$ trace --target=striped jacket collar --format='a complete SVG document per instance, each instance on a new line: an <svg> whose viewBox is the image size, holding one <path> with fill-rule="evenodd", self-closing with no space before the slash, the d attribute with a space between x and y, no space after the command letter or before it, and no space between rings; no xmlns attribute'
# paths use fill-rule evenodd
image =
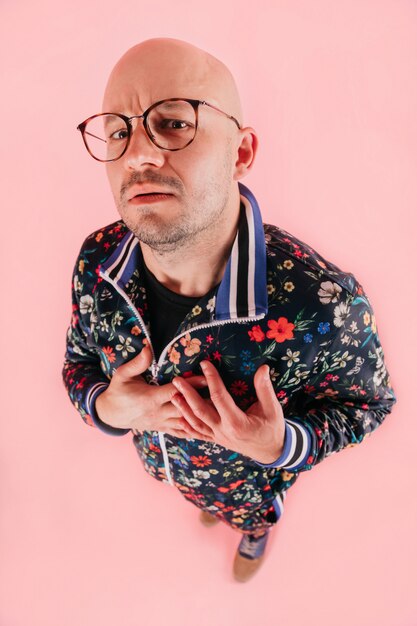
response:
<svg viewBox="0 0 417 626"><path fill-rule="evenodd" d="M225 271L217 292L215 310L215 320L236 320L255 317L262 317L268 312L268 300L266 282L266 252L265 237L261 213L255 197L248 188L238 182L241 202L241 209L237 233ZM124 290L135 269L141 267L143 263L143 258L139 242L132 232L128 231L111 255L101 267L101 272L117 284L120 289Z"/></svg>

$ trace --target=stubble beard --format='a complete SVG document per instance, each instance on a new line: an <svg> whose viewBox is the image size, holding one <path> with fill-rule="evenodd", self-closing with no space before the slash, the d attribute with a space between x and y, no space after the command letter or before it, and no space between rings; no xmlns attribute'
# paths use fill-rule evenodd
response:
<svg viewBox="0 0 417 626"><path fill-rule="evenodd" d="M117 206L122 219L138 240L150 247L157 255L163 255L181 252L188 248L203 245L215 244L219 232L225 217L223 214L229 201L230 193L230 178L228 178L228 170L225 164L222 174L223 180L211 180L206 183L205 189L195 193L187 200L182 200L184 193L175 196L174 202L178 202L183 207L181 211L175 215L175 221L170 222L163 213L163 209L154 209L151 205L138 207L136 212L133 207L129 207L125 194L121 193Z"/></svg>

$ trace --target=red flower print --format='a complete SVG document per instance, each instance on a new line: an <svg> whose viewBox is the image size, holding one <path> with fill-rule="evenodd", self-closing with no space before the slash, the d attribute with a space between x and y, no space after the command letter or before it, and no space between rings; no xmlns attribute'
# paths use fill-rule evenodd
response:
<svg viewBox="0 0 417 626"><path fill-rule="evenodd" d="M260 326L258 325L254 325L251 330L248 331L248 334L252 342L253 341L260 342L264 340L265 339L265 335Z"/></svg>
<svg viewBox="0 0 417 626"><path fill-rule="evenodd" d="M108 361L111 363L115 362L116 358L113 348L109 347L111 346L107 346L102 349L103 354L107 357Z"/></svg>
<svg viewBox="0 0 417 626"><path fill-rule="evenodd" d="M305 392L308 394L310 394L315 391L315 387L310 385L307 385L307 383L304 387Z"/></svg>
<svg viewBox="0 0 417 626"><path fill-rule="evenodd" d="M206 342L210 344L212 343L214 339L211 335L207 335L206 340Z"/></svg>
<svg viewBox="0 0 417 626"><path fill-rule="evenodd" d="M268 320L268 326L270 329L267 333L267 337L273 339L278 343L282 343L286 340L294 338L293 330L295 327L294 323L288 322L288 318L280 317L277 321L273 320Z"/></svg>
<svg viewBox="0 0 417 626"><path fill-rule="evenodd" d="M140 335L142 331L141 330L139 326L136 325L132 327L131 332L134 335Z"/></svg>
<svg viewBox="0 0 417 626"><path fill-rule="evenodd" d="M239 480L229 485L230 489L234 489L245 482L245 480Z"/></svg>
<svg viewBox="0 0 417 626"><path fill-rule="evenodd" d="M198 467L204 467L210 465L211 465L212 461L206 456L199 456L197 457L192 455L190 459L192 463Z"/></svg>
<svg viewBox="0 0 417 626"><path fill-rule="evenodd" d="M193 376L193 372L191 370L189 371L183 372L182 375L183 378L188 378Z"/></svg>
<svg viewBox="0 0 417 626"><path fill-rule="evenodd" d="M213 355L212 355L214 359L220 361L221 359L221 353L218 351L213 352Z"/></svg>
<svg viewBox="0 0 417 626"><path fill-rule="evenodd" d="M240 396L244 395L247 391L248 389L248 385L242 380L235 380L231 385L230 390L233 395Z"/></svg>
<svg viewBox="0 0 417 626"><path fill-rule="evenodd" d="M282 398L286 396L286 392L284 390L280 390L276 395L277 398Z"/></svg>

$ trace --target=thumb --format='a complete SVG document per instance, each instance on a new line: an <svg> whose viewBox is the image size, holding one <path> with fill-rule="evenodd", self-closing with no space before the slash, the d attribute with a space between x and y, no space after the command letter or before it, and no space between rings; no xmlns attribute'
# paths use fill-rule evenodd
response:
<svg viewBox="0 0 417 626"><path fill-rule="evenodd" d="M147 343L138 355L133 358L126 363L123 364L116 369L120 379L121 378L125 380L135 377L143 373L148 369L152 362L152 352L150 347Z"/></svg>
<svg viewBox="0 0 417 626"><path fill-rule="evenodd" d="M267 418L274 419L282 415L282 408L276 396L274 388L270 377L268 365L262 365L256 372L254 378L254 384L258 401L264 414Z"/></svg>

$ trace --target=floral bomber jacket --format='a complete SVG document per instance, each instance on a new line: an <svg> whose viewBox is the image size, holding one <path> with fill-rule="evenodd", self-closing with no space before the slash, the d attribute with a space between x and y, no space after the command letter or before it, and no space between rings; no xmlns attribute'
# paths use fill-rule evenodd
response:
<svg viewBox="0 0 417 626"><path fill-rule="evenodd" d="M256 199L248 188L239 183L241 198L239 227L223 279L211 299L203 297L182 322L175 337L145 374L147 382L157 384L169 383L174 376L200 374L199 362L207 358L217 367L226 386L238 406L245 411L256 399L252 376L263 363L268 363L275 391L284 413L286 427L283 453L275 463L265 465L214 443L191 439L179 439L157 431L133 432L133 442L147 472L156 479L172 484L193 504L219 516L232 526L243 531L275 523L281 514L275 497L294 483L300 472L309 470L332 454L360 443L383 422L396 400L385 364L373 310L363 288L352 274L343 272L310 247L282 229L263 223ZM104 391L117 367L139 353L146 337L152 347L141 250L138 240L121 220L90 234L84 242L75 265L72 284L73 313L68 333L63 378L71 400L87 424L111 435L126 435L131 429L116 429L100 421L94 407L97 396Z"/></svg>

